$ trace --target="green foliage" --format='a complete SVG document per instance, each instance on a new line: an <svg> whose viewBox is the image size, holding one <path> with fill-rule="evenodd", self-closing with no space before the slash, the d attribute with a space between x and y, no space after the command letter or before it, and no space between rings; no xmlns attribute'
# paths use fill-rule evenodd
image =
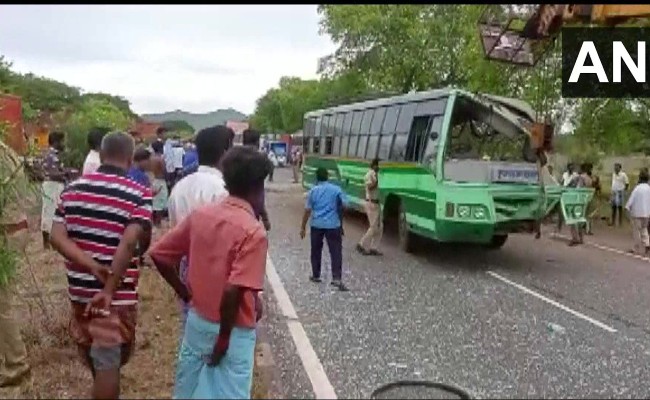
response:
<svg viewBox="0 0 650 400"><path fill-rule="evenodd" d="M82 95L79 89L51 79L37 76L33 74L19 74L12 71L10 63L0 56L0 91L17 95L22 98L23 117L26 122L35 122L44 113L49 113L54 117L57 128L63 130L66 134L66 151L64 155L64 160L68 166L80 168L87 152L87 134L90 129L97 126L102 126L114 129L124 130L130 127L136 115L131 109L129 102L125 98L104 93L87 93Z"/></svg>
<svg viewBox="0 0 650 400"><path fill-rule="evenodd" d="M112 104L118 109L125 115L130 118L135 118L137 115L131 110L130 106L130 102L126 99L120 96L116 96L104 93L87 93L82 96L82 100L98 100L107 102Z"/></svg>
<svg viewBox="0 0 650 400"><path fill-rule="evenodd" d="M88 151L87 140L87 134L94 127L106 127L115 130L126 130L132 125L133 120L108 99L94 98L88 98L83 100L79 106L70 114L62 128L66 135L66 150L64 154L64 162L68 166L80 169Z"/></svg>
<svg viewBox="0 0 650 400"><path fill-rule="evenodd" d="M256 129L271 133L293 133L301 129L303 125L303 117L306 112L334 105L353 101L369 91L361 75L352 71L348 71L332 78L324 78L320 80L304 80L294 77L284 77L280 79L279 87L268 90L257 102L256 108L250 122Z"/></svg>
<svg viewBox="0 0 650 400"><path fill-rule="evenodd" d="M168 131L176 132L183 135L187 136L189 133L190 137L194 132L194 127L187 122L183 120L169 120L167 121L163 121L162 124Z"/></svg>
<svg viewBox="0 0 650 400"><path fill-rule="evenodd" d="M79 89L69 86L64 83L29 73L27 74L15 74L12 80L12 88L11 92L23 98L29 104L31 108L42 111L57 112L76 105L81 99Z"/></svg>
<svg viewBox="0 0 650 400"><path fill-rule="evenodd" d="M13 74L11 70L12 64L6 60L3 56L0 55L0 92L9 92L13 82Z"/></svg>
<svg viewBox="0 0 650 400"><path fill-rule="evenodd" d="M457 54L450 47L443 55L437 49L437 39L442 35L453 35L455 40L462 39L461 28L462 21L446 17L448 15L463 16L459 8L439 5L410 5L406 4L394 5L319 5L322 32L329 34L335 42L339 44L339 48L333 56L330 71L335 74L347 70L355 70L361 73L374 89L406 92L413 90L423 90L430 87L455 83L458 78L458 66L455 59ZM437 22L442 19L446 20L444 26ZM455 42L457 47L461 42Z"/></svg>
<svg viewBox="0 0 650 400"><path fill-rule="evenodd" d="M321 70L328 78L336 78L348 73L353 73L361 77L367 90L407 92L411 90L423 90L448 86L459 86L471 91L520 98L530 103L538 111L540 119L547 116L559 128L572 118L576 133L562 145L575 157L595 160L603 154L622 154L642 150L650 155L650 102L643 99L632 101L597 99L578 100L561 98L561 36L539 64L533 68L506 65L485 58L476 24L486 7L482 5L393 5L319 5L321 31L329 35L338 46L336 53L321 60Z"/></svg>
<svg viewBox="0 0 650 400"><path fill-rule="evenodd" d="M193 127L193 130L197 132L205 128L217 125L225 125L227 121L243 121L247 119L246 115L240 112L230 108L199 114L191 113L179 110L157 114L145 114L141 116L144 120L162 123L166 121L184 121Z"/></svg>
<svg viewBox="0 0 650 400"><path fill-rule="evenodd" d="M10 62L0 55L0 93L9 93L22 97L23 117L26 122L35 122L42 113L50 113L59 119L59 128L66 132L66 151L64 156L68 165L80 168L87 152L87 133L92 127L99 126L123 130L130 126L135 115L131 109L128 101L122 97L101 93L92 93L81 95L80 90L51 79L30 74L19 74L12 71ZM30 182L18 157L2 140L7 130L7 125L0 122L0 219L8 215L25 210L28 199L35 197L35 186ZM0 285L5 285L15 273L19 255L9 248L4 236L0 232Z"/></svg>
<svg viewBox="0 0 650 400"><path fill-rule="evenodd" d="M369 88L405 93L412 90L424 90L450 86L460 86L472 91L485 92L499 95L522 98L530 102L544 114L555 111L560 95L560 57L559 46L555 47L544 63L533 69L510 66L485 59L477 28L477 22L485 6L481 5L323 5L319 7L322 31L330 35L340 48L328 59L326 71L330 76L339 74L343 71L355 70L365 78Z"/></svg>
<svg viewBox="0 0 650 400"><path fill-rule="evenodd" d="M476 23L484 6L472 5L386 5L319 5L322 32L328 34L340 46L335 53L321 60L321 70L324 76L321 80L303 81L296 78L282 78L278 87L270 90L259 99L252 121L255 126L270 131L295 131L302 125L302 114L311 110L361 99L366 95L403 93L413 90L424 90L449 86L459 86L474 91L521 98L530 102L543 114L550 113L557 118L561 117L559 68L561 60L558 46L548 57L547 61L535 69L512 67L486 60L477 33Z"/></svg>

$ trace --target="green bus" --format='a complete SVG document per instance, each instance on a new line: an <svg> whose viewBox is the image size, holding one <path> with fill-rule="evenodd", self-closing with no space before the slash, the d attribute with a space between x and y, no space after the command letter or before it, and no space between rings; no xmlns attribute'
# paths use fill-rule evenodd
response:
<svg viewBox="0 0 650 400"><path fill-rule="evenodd" d="M441 242L479 243L494 248L501 248L510 233L535 232L541 219L553 211L559 203L567 225L585 222L585 209L593 194L593 189L564 187L545 183L548 171L537 160L537 151L532 147L531 130L536 118L533 108L522 101L493 95L472 93L458 89L440 89L338 106L304 114L304 143L303 187L309 190L315 183L315 173L318 166L328 169L331 180L342 187L352 208L362 212L365 199L364 177L372 159L380 158L379 183L380 202L385 225L397 225L400 247L406 251L413 251L415 235Z"/></svg>

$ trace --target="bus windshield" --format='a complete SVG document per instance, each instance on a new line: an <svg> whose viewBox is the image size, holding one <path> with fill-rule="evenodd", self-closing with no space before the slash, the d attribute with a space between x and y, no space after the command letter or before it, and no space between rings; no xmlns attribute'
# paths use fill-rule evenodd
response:
<svg viewBox="0 0 650 400"><path fill-rule="evenodd" d="M494 183L500 180L494 177L495 173L503 175L502 169L507 168L509 173L524 177L516 180L520 183L534 183L537 179L535 152L531 149L529 131L532 121L524 114L517 114L510 109L491 100L460 96L455 104L445 152L445 174L447 179L461 182Z"/></svg>

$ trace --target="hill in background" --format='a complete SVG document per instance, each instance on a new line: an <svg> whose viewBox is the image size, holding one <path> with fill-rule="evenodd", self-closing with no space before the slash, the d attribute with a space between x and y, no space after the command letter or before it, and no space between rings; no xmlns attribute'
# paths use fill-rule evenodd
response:
<svg viewBox="0 0 650 400"><path fill-rule="evenodd" d="M245 121L248 117L248 116L234 109L229 108L227 109L222 109L206 113L200 114L191 113L180 110L156 114L144 114L141 116L144 120L156 122L175 121L184 121L189 124L197 131L210 126L219 125L224 125L228 121Z"/></svg>

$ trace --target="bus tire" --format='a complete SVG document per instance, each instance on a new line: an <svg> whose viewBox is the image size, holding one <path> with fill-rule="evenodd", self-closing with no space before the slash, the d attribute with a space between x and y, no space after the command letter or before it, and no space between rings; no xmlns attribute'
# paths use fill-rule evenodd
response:
<svg viewBox="0 0 650 400"><path fill-rule="evenodd" d="M406 213L404 208L403 203L400 202L399 206L398 223L398 228L399 246L401 250L408 253L412 253L414 251L415 235L411 232L410 232L406 218Z"/></svg>
<svg viewBox="0 0 650 400"><path fill-rule="evenodd" d="M504 246L508 238L508 234L501 234L497 235L494 235L489 243L485 246L489 249L499 249Z"/></svg>

